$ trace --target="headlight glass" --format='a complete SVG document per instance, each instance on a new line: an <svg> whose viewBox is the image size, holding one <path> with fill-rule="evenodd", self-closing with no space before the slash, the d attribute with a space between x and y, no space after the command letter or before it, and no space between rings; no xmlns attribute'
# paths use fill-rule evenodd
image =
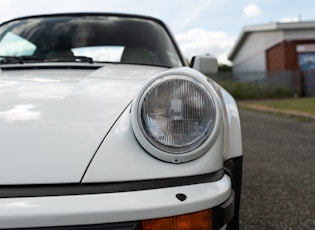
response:
<svg viewBox="0 0 315 230"><path fill-rule="evenodd" d="M142 133L155 147L165 152L172 154L181 154L186 153L195 149L203 143L211 133L215 123L215 104L211 95L207 89L199 82L195 79L185 76L168 76L158 79L149 86L141 97L138 109L138 122Z"/></svg>

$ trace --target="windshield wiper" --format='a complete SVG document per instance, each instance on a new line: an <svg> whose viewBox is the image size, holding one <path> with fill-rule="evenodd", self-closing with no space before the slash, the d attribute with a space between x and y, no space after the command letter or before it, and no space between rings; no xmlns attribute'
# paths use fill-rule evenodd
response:
<svg viewBox="0 0 315 230"><path fill-rule="evenodd" d="M43 62L44 60L44 58L39 56L6 56L0 55L0 63L3 64L16 64L14 63L24 64L26 62Z"/></svg>
<svg viewBox="0 0 315 230"><path fill-rule="evenodd" d="M81 56L58 56L54 57L36 56L6 56L0 55L0 64L22 64L27 63L46 62L83 62L94 63L92 58L91 57Z"/></svg>
<svg viewBox="0 0 315 230"><path fill-rule="evenodd" d="M45 59L48 61L53 61L51 60L58 62L83 62L94 63L93 59L91 57L83 56L62 56L58 57L50 58Z"/></svg>
<svg viewBox="0 0 315 230"><path fill-rule="evenodd" d="M94 63L93 59L91 57L81 56L74 56L75 60L78 61L92 63Z"/></svg>

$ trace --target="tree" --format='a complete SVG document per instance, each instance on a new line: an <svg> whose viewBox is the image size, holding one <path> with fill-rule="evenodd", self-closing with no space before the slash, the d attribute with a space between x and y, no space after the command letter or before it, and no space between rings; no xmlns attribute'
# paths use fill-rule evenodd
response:
<svg viewBox="0 0 315 230"><path fill-rule="evenodd" d="M218 68L218 72L231 72L232 67L226 64L219 64Z"/></svg>

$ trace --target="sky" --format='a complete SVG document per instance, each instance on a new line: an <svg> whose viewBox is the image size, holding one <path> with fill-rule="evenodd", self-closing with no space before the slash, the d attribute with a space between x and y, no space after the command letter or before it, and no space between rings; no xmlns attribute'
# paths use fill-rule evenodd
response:
<svg viewBox="0 0 315 230"><path fill-rule="evenodd" d="M209 54L218 58L220 64L231 64L227 58L242 30L246 26L280 22L315 21L315 4L314 0L301 0L297 1L289 0L183 0L40 0L0 0L0 23L13 18L37 14L59 13L72 12L96 12L119 13L138 14L158 18L166 23L174 35L185 57L189 59L194 55L203 54Z"/></svg>

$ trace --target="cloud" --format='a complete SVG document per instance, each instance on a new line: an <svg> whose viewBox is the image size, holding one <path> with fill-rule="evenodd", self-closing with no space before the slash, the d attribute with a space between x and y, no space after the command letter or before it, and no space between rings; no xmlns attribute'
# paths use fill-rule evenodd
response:
<svg viewBox="0 0 315 230"><path fill-rule="evenodd" d="M260 8L256 5L254 4L250 4L246 6L243 10L243 17L249 18L256 17L260 16L262 12Z"/></svg>
<svg viewBox="0 0 315 230"><path fill-rule="evenodd" d="M227 58L229 52L233 46L235 42L236 38L229 36L226 32L222 31L209 31L202 29L198 28L194 28L186 32L175 35L181 49L185 57L189 59L194 56L200 54L209 54L218 58L219 63L224 63L228 64L230 63Z"/></svg>
<svg viewBox="0 0 315 230"><path fill-rule="evenodd" d="M9 19L10 19L10 13L9 13L12 6L11 5L11 1L9 0L1 0L0 15L0 23Z"/></svg>
<svg viewBox="0 0 315 230"><path fill-rule="evenodd" d="M35 105L29 104L25 104L27 105L16 105L13 109L2 112L0 112L0 118L2 118L8 122L17 121L24 121L35 120L39 120L41 115L40 112L34 111L30 111L35 108Z"/></svg>
<svg viewBox="0 0 315 230"><path fill-rule="evenodd" d="M204 0L202 3L189 9L189 11L185 12L185 17L180 17L180 20L175 23L176 25L177 23L176 28L178 30L180 30L186 27L186 26L197 18L204 12L212 5L212 1L206 0Z"/></svg>
<svg viewBox="0 0 315 230"><path fill-rule="evenodd" d="M288 17L282 18L278 21L282 23L295 22L299 22L300 21L300 17L296 16L297 17Z"/></svg>
<svg viewBox="0 0 315 230"><path fill-rule="evenodd" d="M122 52L123 54L124 47L120 46L114 47L116 46L108 47L101 47L97 46L95 47L90 47L76 48L72 49L72 53L73 52L75 56L83 56L90 57L95 61L101 61L118 62L121 60Z"/></svg>
<svg viewBox="0 0 315 230"><path fill-rule="evenodd" d="M66 0L68 1L60 0L47 0L43 1L33 0L26 1L14 0L0 0L0 22L1 22L18 17L30 15L45 14L54 13L77 12L119 12L120 10L123 12L128 12L128 9L133 9L138 6L140 8L136 2L131 4L132 0L109 1L91 0L88 1L84 0ZM21 7L15 7L19 5Z"/></svg>

